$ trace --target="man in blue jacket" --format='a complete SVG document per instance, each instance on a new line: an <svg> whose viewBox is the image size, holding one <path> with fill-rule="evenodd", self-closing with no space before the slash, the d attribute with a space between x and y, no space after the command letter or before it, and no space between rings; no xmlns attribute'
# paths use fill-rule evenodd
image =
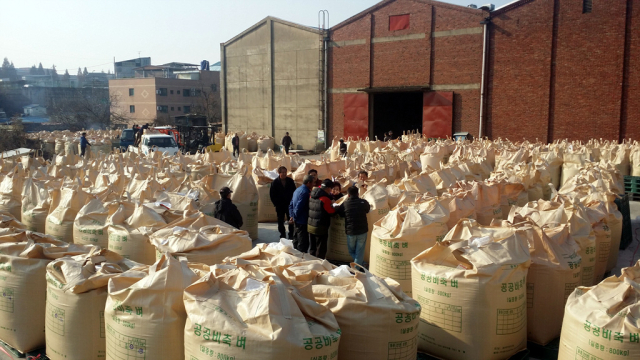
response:
<svg viewBox="0 0 640 360"><path fill-rule="evenodd" d="M308 175L303 178L303 186L297 188L289 205L289 213L290 217L289 221L294 224L294 233L293 240L294 248L303 252L307 252L309 245L309 235L307 230L307 226L309 210L309 199L311 190L315 182L315 177Z"/></svg>
<svg viewBox="0 0 640 360"><path fill-rule="evenodd" d="M80 143L81 153L81 157L85 157L85 153L86 149L87 146L91 146L86 137L86 132L84 132L81 134Z"/></svg>

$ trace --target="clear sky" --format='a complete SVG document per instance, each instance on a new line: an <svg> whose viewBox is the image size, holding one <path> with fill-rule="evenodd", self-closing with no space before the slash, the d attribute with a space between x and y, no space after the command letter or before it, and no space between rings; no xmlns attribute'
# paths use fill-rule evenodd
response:
<svg viewBox="0 0 640 360"><path fill-rule="evenodd" d="M228 40L267 16L273 16L305 25L318 26L318 10L327 9L330 14L330 25L334 25L379 2L379 0L55 0L0 0L0 60L6 56L17 67L28 67L41 62L46 69L55 64L60 75L68 68L70 74L75 75L78 67L87 67L89 71L113 70L112 59L123 60L134 58L150 56L153 64L161 64L173 61L195 63L205 59L213 63L219 60L220 43ZM498 7L513 0L442 0L446 2L460 5L493 3Z"/></svg>

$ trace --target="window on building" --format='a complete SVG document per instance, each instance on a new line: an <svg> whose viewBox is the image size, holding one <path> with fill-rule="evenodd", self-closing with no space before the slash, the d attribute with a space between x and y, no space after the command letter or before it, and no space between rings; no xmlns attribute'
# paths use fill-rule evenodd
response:
<svg viewBox="0 0 640 360"><path fill-rule="evenodd" d="M159 88L156 90L156 94L162 96L167 96L167 88Z"/></svg>
<svg viewBox="0 0 640 360"><path fill-rule="evenodd" d="M592 11L592 0L583 0L583 13L591 13Z"/></svg>
<svg viewBox="0 0 640 360"><path fill-rule="evenodd" d="M201 94L201 90L197 89L194 90L196 91L191 91L191 96L200 96Z"/></svg>
<svg viewBox="0 0 640 360"><path fill-rule="evenodd" d="M134 88L129 88L129 96L134 96Z"/></svg>
<svg viewBox="0 0 640 360"><path fill-rule="evenodd" d="M161 106L157 106L157 111L163 113L167 113L168 111L168 106L167 106L159 105Z"/></svg>
<svg viewBox="0 0 640 360"><path fill-rule="evenodd" d="M211 84L211 90L214 92L218 91L217 90L217 84Z"/></svg>
<svg viewBox="0 0 640 360"><path fill-rule="evenodd" d="M178 111L181 111L183 109L180 107L178 107Z"/></svg>
<svg viewBox="0 0 640 360"><path fill-rule="evenodd" d="M174 94L174 90L170 90L170 94Z"/></svg>
<svg viewBox="0 0 640 360"><path fill-rule="evenodd" d="M174 107L171 107L171 111L174 111Z"/></svg>
<svg viewBox="0 0 640 360"><path fill-rule="evenodd" d="M191 92L190 89L183 89L183 95L184 97L188 97L191 96Z"/></svg>
<svg viewBox="0 0 640 360"><path fill-rule="evenodd" d="M408 14L404 14L402 15L397 15L389 16L389 31L403 30L411 28L410 27L410 15Z"/></svg>
<svg viewBox="0 0 640 360"><path fill-rule="evenodd" d="M135 105L130 105L130 113L135 113Z"/></svg>
<svg viewBox="0 0 640 360"><path fill-rule="evenodd" d="M180 90L177 90L177 91L178 96L181 92Z"/></svg>
<svg viewBox="0 0 640 360"><path fill-rule="evenodd" d="M190 106L184 106L184 112L185 114L190 113Z"/></svg>

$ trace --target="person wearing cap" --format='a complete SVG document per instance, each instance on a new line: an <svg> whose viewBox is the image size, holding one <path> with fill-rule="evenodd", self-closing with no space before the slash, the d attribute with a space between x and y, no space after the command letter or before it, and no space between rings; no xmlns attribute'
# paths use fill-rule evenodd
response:
<svg viewBox="0 0 640 360"><path fill-rule="evenodd" d="M345 218L345 230L347 237L347 244L349 253L356 264L363 265L365 249L368 231L367 213L370 211L371 206L366 200L359 198L359 189L354 186L347 188L348 197L336 210L337 214Z"/></svg>
<svg viewBox="0 0 640 360"><path fill-rule="evenodd" d="M327 248L328 233L330 224L330 216L335 213L331 199L329 194L333 186L333 182L329 179L325 179L322 183L321 187L313 189L310 194L309 205L308 228L310 245L309 254L318 258L325 259Z"/></svg>
<svg viewBox="0 0 640 360"><path fill-rule="evenodd" d="M344 139L340 139L339 142L339 152L341 157L346 157L347 155L347 145L344 141Z"/></svg>
<svg viewBox="0 0 640 360"><path fill-rule="evenodd" d="M91 146L91 145L87 139L86 136L86 132L84 132L81 134L80 143L81 153L81 157L84 157L85 155L85 151L87 146Z"/></svg>
<svg viewBox="0 0 640 360"><path fill-rule="evenodd" d="M236 206L232 203L231 196L232 190L228 187L223 187L220 191L221 199L215 202L214 213L214 217L238 229L242 228L243 222L242 217Z"/></svg>
<svg viewBox="0 0 640 360"><path fill-rule="evenodd" d="M306 175L303 179L303 185L299 187L295 190L294 194L289 206L290 223L294 223L294 235L293 244L295 249L302 252L307 252L309 247L309 236L307 227L308 223L309 209L309 203L310 193L314 186L315 180L314 176Z"/></svg>
<svg viewBox="0 0 640 360"><path fill-rule="evenodd" d="M293 179L287 176L287 168L281 165L278 169L278 177L271 183L270 192L270 197L271 201L275 207L277 216L278 228L281 238L287 238L285 228L285 218L289 218L289 214L288 210L294 193L296 190L296 186ZM289 239L293 240L293 224L289 223L288 229Z"/></svg>

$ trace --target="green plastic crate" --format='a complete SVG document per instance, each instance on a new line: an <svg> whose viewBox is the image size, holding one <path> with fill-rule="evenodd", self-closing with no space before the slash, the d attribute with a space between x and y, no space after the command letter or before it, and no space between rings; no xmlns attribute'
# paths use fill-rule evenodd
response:
<svg viewBox="0 0 640 360"><path fill-rule="evenodd" d="M640 201L640 176L624 176L624 181L625 193L630 196L630 200L635 201Z"/></svg>

